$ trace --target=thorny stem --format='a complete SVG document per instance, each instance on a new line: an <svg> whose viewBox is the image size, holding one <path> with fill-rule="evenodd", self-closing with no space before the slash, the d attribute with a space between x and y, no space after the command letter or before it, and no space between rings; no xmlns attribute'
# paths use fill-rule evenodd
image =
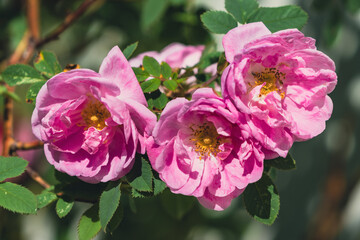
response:
<svg viewBox="0 0 360 240"><path fill-rule="evenodd" d="M27 165L26 171L31 178L38 183L43 187L46 189L50 188L52 186L46 182L38 173L28 166Z"/></svg>

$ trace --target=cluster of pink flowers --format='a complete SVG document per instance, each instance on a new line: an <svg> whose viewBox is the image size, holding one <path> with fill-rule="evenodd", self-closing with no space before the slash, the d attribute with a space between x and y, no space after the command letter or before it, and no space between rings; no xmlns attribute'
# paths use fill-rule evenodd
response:
<svg viewBox="0 0 360 240"><path fill-rule="evenodd" d="M133 165L136 152L145 154L145 140L151 133L156 121L156 117L147 107L146 100L134 73L126 59L118 47L114 47L103 61L98 73L88 69L78 69L58 74L49 80L40 90L36 100L36 106L32 116L33 133L44 142L44 149L47 160L58 170L91 183L104 182L119 179L130 171Z"/></svg>
<svg viewBox="0 0 360 240"><path fill-rule="evenodd" d="M98 73L88 69L73 70L59 74L48 81L39 92L32 120L34 134L45 143L45 153L48 160L57 169L91 183L104 182L118 179L126 175L133 165L135 153L147 153L152 166L173 193L195 196L203 206L220 211L228 207L233 199L242 193L248 184L258 181L263 173L264 160L280 156L285 157L294 142L307 140L321 133L332 112L332 102L328 95L335 87L337 80L333 61L315 48L315 41L295 29L280 31L273 34L260 22L240 26L228 32L223 39L226 60L230 63L221 76L221 98L210 88L201 88L194 92L191 100L177 98L169 102L157 122L155 114L148 110L145 98L130 66L140 66L143 56L151 56L160 61L165 61L173 68L182 68L192 66L199 62L204 47L175 44L169 46L160 53L152 52L144 53L128 62L117 47L113 48L103 62Z"/></svg>

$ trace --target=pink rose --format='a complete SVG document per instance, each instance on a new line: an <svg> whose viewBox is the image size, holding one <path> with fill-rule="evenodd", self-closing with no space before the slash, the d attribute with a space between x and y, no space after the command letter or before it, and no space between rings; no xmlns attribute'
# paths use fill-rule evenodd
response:
<svg viewBox="0 0 360 240"><path fill-rule="evenodd" d="M179 97L169 102L162 113L159 120L154 129L152 136L148 141L148 155L153 168L159 172L159 176L167 185L173 193L196 196L204 207L221 211L229 206L232 199L241 194L247 185L260 179L262 175L264 155L261 151L261 146L251 137L244 115L237 111L230 101L225 101L216 95L210 87L196 90L191 101Z"/></svg>
<svg viewBox="0 0 360 240"><path fill-rule="evenodd" d="M231 64L225 70L222 76L222 93L224 98L232 101L238 110L251 115L253 134L270 152L266 157L271 158L279 155L285 157L293 142L307 140L321 133L325 128L325 121L330 118L333 106L331 99L326 95L333 91L337 82L334 62L327 56L316 49L314 39L305 36L296 29L283 30L272 34L261 21L240 26L229 31L223 38L223 44L227 61Z"/></svg>
<svg viewBox="0 0 360 240"><path fill-rule="evenodd" d="M114 47L103 61L98 73L88 69L81 69L60 73L49 80L41 89L36 100L36 105L32 117L33 133L45 143L44 149L47 160L58 170L91 183L104 182L118 179L127 174L133 165L136 151L145 154L145 139L151 132L156 122L156 116L146 107L147 103L136 78L129 64L118 47Z"/></svg>
<svg viewBox="0 0 360 240"><path fill-rule="evenodd" d="M170 68L182 68L191 67L198 63L201 57L203 51L205 47L203 45L195 46L187 46L180 43L172 43L166 47L160 52L151 51L149 52L145 52L131 59L129 62L132 67L139 67L142 63L144 56L154 57L160 64L163 61L169 64Z"/></svg>

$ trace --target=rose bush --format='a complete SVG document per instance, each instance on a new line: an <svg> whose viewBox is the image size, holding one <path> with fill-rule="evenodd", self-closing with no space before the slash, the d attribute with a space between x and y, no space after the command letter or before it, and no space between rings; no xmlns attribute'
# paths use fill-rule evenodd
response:
<svg viewBox="0 0 360 240"><path fill-rule="evenodd" d="M154 51L150 51L142 53L135 57L130 60L129 62L132 67L139 67L142 63L144 56L152 57L159 62L163 61L169 64L170 67L174 69L178 68L182 68L191 67L198 63L201 57L202 53L205 48L205 45L193 46L187 46L183 44L179 43L172 43L159 52Z"/></svg>
<svg viewBox="0 0 360 240"><path fill-rule="evenodd" d="M325 121L329 119L332 112L333 104L328 94L333 91L337 82L334 62L327 56L316 49L314 39L305 36L296 29L283 30L272 34L263 23L259 22L240 26L229 31L223 38L223 42L226 58L230 64L225 70L221 79L223 97L232 101L238 110L250 115L253 134L269 151L266 158L272 158L279 155L285 157L293 142L307 140L321 133L325 128Z"/></svg>
<svg viewBox="0 0 360 240"><path fill-rule="evenodd" d="M264 155L259 144L250 134L246 118L243 114L237 111L230 101L225 101L216 95L211 88L198 89L193 95L191 101L181 98L170 101L163 111L158 122L155 127L152 136L148 142L148 155L153 168L159 172L160 177L167 185L173 193L196 196L203 206L211 209L222 210L229 206L232 199L240 195L247 185L260 179L262 175Z"/></svg>
<svg viewBox="0 0 360 240"><path fill-rule="evenodd" d="M103 61L98 73L88 69L79 69L61 73L48 80L39 93L36 100L36 105L32 117L33 132L44 144L45 155L50 164L54 165L56 169L91 183L104 182L118 179L126 174L131 168L134 162L135 152L145 153L145 139L151 132L157 117L148 109L144 95L128 62L118 47L114 47Z"/></svg>

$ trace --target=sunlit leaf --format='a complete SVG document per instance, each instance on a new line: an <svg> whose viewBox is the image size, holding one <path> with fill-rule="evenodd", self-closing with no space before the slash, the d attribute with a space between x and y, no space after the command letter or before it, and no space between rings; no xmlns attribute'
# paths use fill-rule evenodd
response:
<svg viewBox="0 0 360 240"><path fill-rule="evenodd" d="M132 56L132 55L136 49L138 45L138 42L134 42L136 43L133 43L127 46L123 51L123 53L127 60L128 59Z"/></svg>
<svg viewBox="0 0 360 240"><path fill-rule="evenodd" d="M4 70L2 74L3 79L9 86L13 86L25 84L30 84L38 82L43 81L45 80L40 73L30 66L29 65L19 64L14 64L16 65L11 65Z"/></svg>
<svg viewBox="0 0 360 240"><path fill-rule="evenodd" d="M74 204L74 201L69 199L59 198L56 204L56 211L57 215L61 218L65 217L71 210Z"/></svg>
<svg viewBox="0 0 360 240"><path fill-rule="evenodd" d="M54 53L47 51L41 51L37 57L34 62L34 67L39 71L45 76L48 78L50 78L59 73L63 71Z"/></svg>
<svg viewBox="0 0 360 240"><path fill-rule="evenodd" d="M25 170L28 163L27 161L19 157L6 157L0 156L0 181L2 181L8 178L16 177L22 174Z"/></svg>
<svg viewBox="0 0 360 240"><path fill-rule="evenodd" d="M243 24L247 22L249 15L257 9L259 5L257 1L255 0L225 0L225 7L227 11L233 15L238 22L243 23Z"/></svg>
<svg viewBox="0 0 360 240"><path fill-rule="evenodd" d="M8 210L24 214L32 214L36 213L37 207L37 201L35 195L30 191L26 188L16 184L8 182L3 182L5 183L0 183L0 206Z"/></svg>
<svg viewBox="0 0 360 240"><path fill-rule="evenodd" d="M100 222L103 229L106 230L106 227L112 218L115 212L118 207L119 206L121 193L120 188L120 183L116 182L110 182L107 187L101 195L100 197L99 208L99 212Z"/></svg>
<svg viewBox="0 0 360 240"><path fill-rule="evenodd" d="M98 215L99 208L98 204L94 204L93 206L86 211L85 212L81 217L78 226L78 236L79 240L89 240L96 236L99 232L101 229L101 224L99 218L99 213Z"/></svg>
<svg viewBox="0 0 360 240"><path fill-rule="evenodd" d="M236 27L237 23L235 19L229 14L223 11L207 11L201 15L201 20L206 28L210 31L214 33L223 34L227 33L230 30Z"/></svg>
<svg viewBox="0 0 360 240"><path fill-rule="evenodd" d="M286 6L274 8L264 8L266 7L259 8L249 17L248 22L263 22L266 26L271 32L275 32L281 30L292 28L296 28L300 29L306 24L308 17L307 13L298 6L290 5L291 6Z"/></svg>
<svg viewBox="0 0 360 240"><path fill-rule="evenodd" d="M270 178L270 177L265 174L263 174L262 178L258 181L254 183L248 185L242 195L246 209L252 217L258 221L265 224L270 225L275 221L279 212L280 205L280 201L278 193L275 185Z"/></svg>

